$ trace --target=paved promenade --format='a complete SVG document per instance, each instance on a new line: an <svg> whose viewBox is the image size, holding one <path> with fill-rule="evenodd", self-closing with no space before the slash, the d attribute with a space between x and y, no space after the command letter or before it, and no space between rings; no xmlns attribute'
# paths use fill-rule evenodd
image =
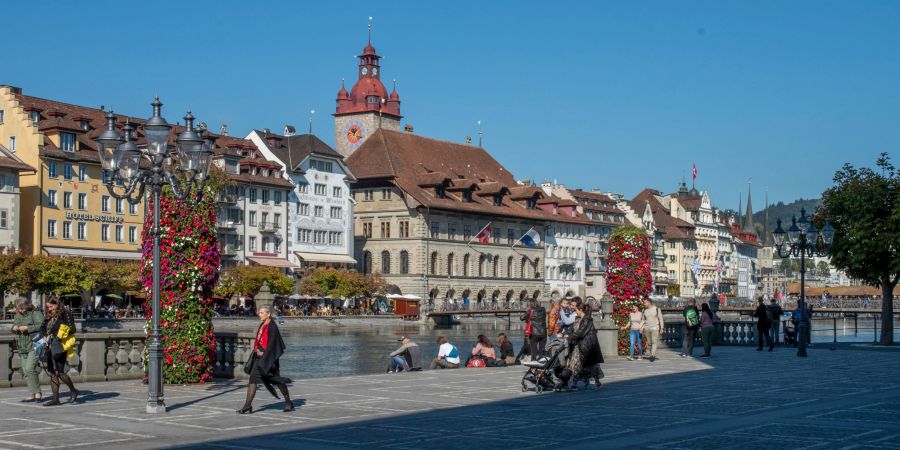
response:
<svg viewBox="0 0 900 450"><path fill-rule="evenodd" d="M298 409L293 413L281 413L281 405L262 389L254 404L260 411L245 417L234 412L242 403L246 385L226 382L202 386L168 386L165 391L170 413L154 416L143 413L146 387L134 382L79 384L83 393L77 404L50 408L18 402L26 394L22 388L0 389L0 448L56 448L82 446L93 448L368 448L734 448L900 448L900 350L845 346L833 351L817 346L806 360L795 358L793 349L779 349L771 353L745 348L714 348L713 359L683 359L671 352L658 362L616 360L605 365L606 378L602 390L539 394L521 391L522 368L467 369L296 381L291 389Z"/></svg>

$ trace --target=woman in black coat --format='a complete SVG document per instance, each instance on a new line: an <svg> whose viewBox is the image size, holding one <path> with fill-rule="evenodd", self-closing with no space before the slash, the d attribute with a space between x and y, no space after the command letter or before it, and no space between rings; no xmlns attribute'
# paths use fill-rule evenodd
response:
<svg viewBox="0 0 900 450"><path fill-rule="evenodd" d="M41 328L41 333L47 340L49 348L46 352L44 363L46 369L50 377L50 381L53 398L48 402L44 403L44 406L56 406L61 404L59 397L60 384L64 383L68 386L70 394L70 403L76 403L79 391L75 387L67 372L67 359L76 355L73 347L66 349L64 343L74 345L75 322L71 313L57 297L52 297L46 303L46 312Z"/></svg>
<svg viewBox="0 0 900 450"><path fill-rule="evenodd" d="M253 350L256 355L252 365L245 404L237 412L241 414L253 413L252 404L259 383L263 383L268 390L277 397L272 386L276 384L284 398L284 412L294 411L294 406L292 402L286 385L292 380L280 376L279 359L285 351L285 345L276 324L271 317L271 309L267 306L259 306L257 314L261 321L253 345Z"/></svg>
<svg viewBox="0 0 900 450"><path fill-rule="evenodd" d="M599 365L604 362L597 335L597 331L593 323L590 304L577 297L575 303L578 319L574 325L574 332L568 338L570 349L570 355L567 367L575 377L575 386L578 380L584 380L589 386L590 378L595 378L597 388L601 386L600 379L604 377Z"/></svg>

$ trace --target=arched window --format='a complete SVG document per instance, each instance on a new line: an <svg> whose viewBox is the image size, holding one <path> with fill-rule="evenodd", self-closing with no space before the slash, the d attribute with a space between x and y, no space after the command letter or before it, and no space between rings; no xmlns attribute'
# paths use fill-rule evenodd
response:
<svg viewBox="0 0 900 450"><path fill-rule="evenodd" d="M463 263L462 261L463 266L462 275L466 277L470 276L470 256L469 254L465 254L463 258Z"/></svg>
<svg viewBox="0 0 900 450"><path fill-rule="evenodd" d="M496 278L499 277L500 270L499 265L499 258L495 256L493 259L493 261L492 276Z"/></svg>
<svg viewBox="0 0 900 450"><path fill-rule="evenodd" d="M540 258L535 258L533 264L533 274L534 278L538 279L541 278L541 269L540 262L541 264Z"/></svg>
<svg viewBox="0 0 900 450"><path fill-rule="evenodd" d="M527 264L528 260L527 257L522 257L520 267L520 278L525 279L527 276Z"/></svg>
<svg viewBox="0 0 900 450"><path fill-rule="evenodd" d="M451 253L447 255L447 275L449 276L453 276L454 274L454 255L455 254Z"/></svg>
<svg viewBox="0 0 900 450"><path fill-rule="evenodd" d="M362 270L363 273L367 274L372 272L372 256L370 251L366 251L363 253Z"/></svg>
<svg viewBox="0 0 900 450"><path fill-rule="evenodd" d="M403 250L400 254L400 274L409 274L409 255L407 251Z"/></svg>
<svg viewBox="0 0 900 450"><path fill-rule="evenodd" d="M437 252L433 252L431 255L430 262L430 266L429 271L431 275L437 275L438 256Z"/></svg>
<svg viewBox="0 0 900 450"><path fill-rule="evenodd" d="M391 274L391 254L387 251L381 251L381 274Z"/></svg>
<svg viewBox="0 0 900 450"><path fill-rule="evenodd" d="M486 272L485 268L486 264L486 258L484 254L479 255L478 268L478 276L480 277L484 277Z"/></svg>
<svg viewBox="0 0 900 450"><path fill-rule="evenodd" d="M509 256L507 262L507 278L513 278L514 270L514 260L512 256Z"/></svg>

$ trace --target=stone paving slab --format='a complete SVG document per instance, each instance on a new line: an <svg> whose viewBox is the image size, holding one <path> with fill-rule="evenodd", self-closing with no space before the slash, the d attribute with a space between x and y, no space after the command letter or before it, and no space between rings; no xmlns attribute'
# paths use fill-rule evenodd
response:
<svg viewBox="0 0 900 450"><path fill-rule="evenodd" d="M18 401L26 395L22 388L0 390L0 449L61 448L248 448L655 448L663 449L712 448L875 448L900 450L900 352L847 346L836 349L812 348L808 359L798 359L789 348L769 353L734 347L715 348L712 359L681 358L668 352L658 362L614 360L603 366L607 376L602 390L555 393L522 392L522 367L453 370L300 380L290 388L298 410L283 414L282 405L262 389L256 397L254 415L239 415L234 412L243 402L246 384L230 382L193 386L166 386L167 414L144 414L146 387L133 381L82 384L78 403L51 408ZM570 425L566 433L557 426L564 421Z"/></svg>

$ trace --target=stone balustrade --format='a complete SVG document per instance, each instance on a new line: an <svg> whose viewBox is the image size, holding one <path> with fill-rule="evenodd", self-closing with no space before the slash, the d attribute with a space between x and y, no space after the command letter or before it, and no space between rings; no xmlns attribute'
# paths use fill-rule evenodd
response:
<svg viewBox="0 0 900 450"><path fill-rule="evenodd" d="M715 322L715 331L713 334L713 345L734 345L743 346L756 345L756 323L752 321L725 320ZM680 322L675 323L667 322L661 339L664 345L677 348L681 348L684 334L684 324ZM695 338L695 346L702 346L699 330Z"/></svg>
<svg viewBox="0 0 900 450"><path fill-rule="evenodd" d="M127 379L140 379L144 376L143 359L145 344L145 337L143 332L92 332L78 335L77 354L69 360L69 374L75 382L120 380ZM254 334L235 332L216 332L217 344L215 356L214 377L219 378L233 378L246 379L242 368L249 356ZM15 347L16 337L12 335L2 335L0 339L0 387L21 386L25 385L22 369L22 361ZM39 378L42 384L49 384L49 377L45 370L39 368Z"/></svg>

